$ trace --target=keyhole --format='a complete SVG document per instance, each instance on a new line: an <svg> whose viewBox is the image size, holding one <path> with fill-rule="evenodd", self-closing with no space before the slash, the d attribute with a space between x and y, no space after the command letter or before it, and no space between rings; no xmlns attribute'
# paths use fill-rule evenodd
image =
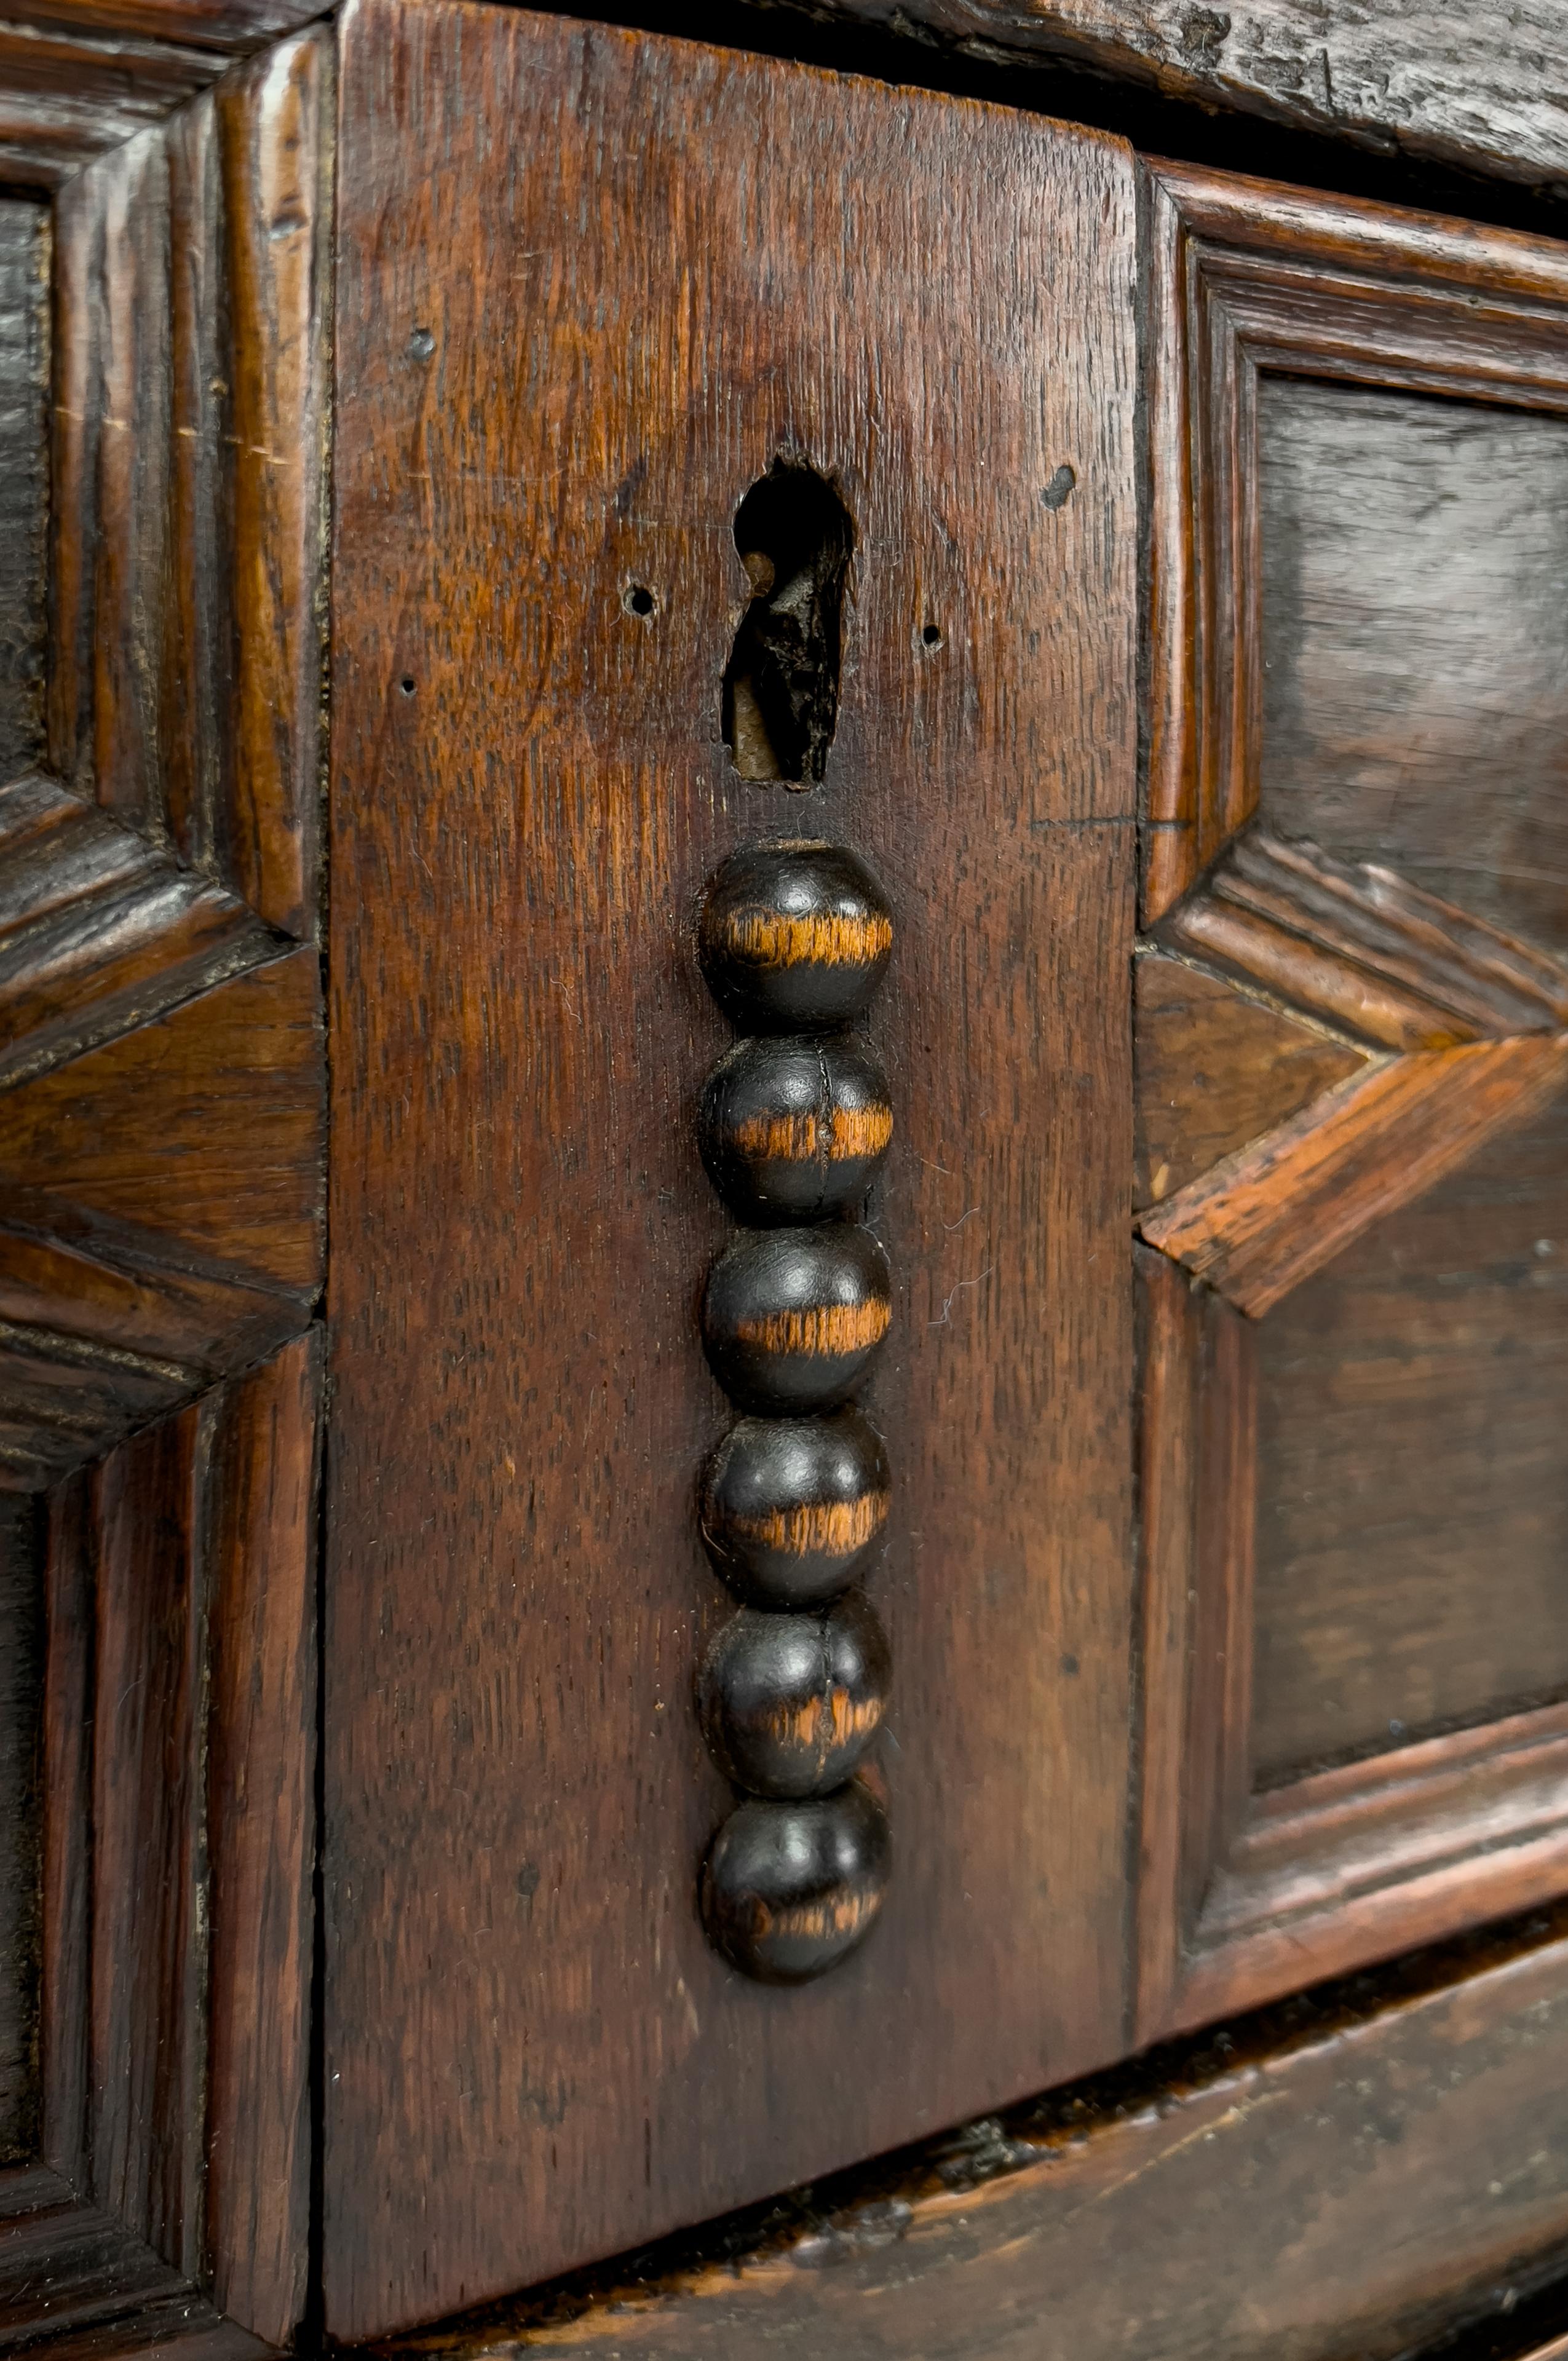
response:
<svg viewBox="0 0 1568 2361"><path fill-rule="evenodd" d="M841 653L843 586L854 539L852 521L833 485L803 460L780 457L747 493L735 516L735 543L753 594L740 626L723 685L722 730L738 773L746 779L804 787L820 783L836 725Z"/></svg>

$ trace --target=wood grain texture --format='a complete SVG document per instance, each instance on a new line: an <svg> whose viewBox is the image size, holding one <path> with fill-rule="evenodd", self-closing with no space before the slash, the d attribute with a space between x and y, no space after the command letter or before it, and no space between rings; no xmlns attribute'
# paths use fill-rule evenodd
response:
<svg viewBox="0 0 1568 2361"><path fill-rule="evenodd" d="M315 12L299 0L41 0L41 5L11 2L0 25L0 174L15 183L56 188L103 155L154 127L204 92L236 57L289 33Z"/></svg>
<svg viewBox="0 0 1568 2361"><path fill-rule="evenodd" d="M315 1527L321 1363L319 1331L291 1345L226 1398L214 1435L207 1840L211 1861L206 2245L216 2306L274 2345L290 2339L304 2311L310 2187L309 2028L313 1965L316 1695Z"/></svg>
<svg viewBox="0 0 1568 2361"><path fill-rule="evenodd" d="M1257 1318L1377 1221L1454 1170L1506 1126L1521 1122L1568 1081L1568 1036L1542 1035L1382 1060L1252 1147L1236 1152L1172 1199L1138 1217L1141 1235Z"/></svg>
<svg viewBox="0 0 1568 2361"><path fill-rule="evenodd" d="M1225 9L1191 5L1190 0L828 0L832 8L859 18L931 29L989 59L1015 50L1126 76L1203 105L1238 108L1277 121L1343 137L1382 153L1400 152L1532 184L1560 182L1568 168L1568 111L1562 94L1568 65L1568 37L1553 0L1403 0L1397 9L1365 5L1365 0L1328 0L1306 12L1292 0L1235 0Z"/></svg>
<svg viewBox="0 0 1568 2361"><path fill-rule="evenodd" d="M1374 1227L1272 1312L1258 1333L1261 1403L1255 1773L1263 1783L1568 1693L1568 1641L1559 1606L1568 1515L1559 1434L1568 1341L1568 1108L1559 1096L1523 1124L1502 1129L1437 1186Z"/></svg>
<svg viewBox="0 0 1568 2361"><path fill-rule="evenodd" d="M289 1291L308 1306L323 1266L325 1076L316 954L303 949L256 969L1 1096L0 1186L50 1193L116 1229L123 1225L162 1244L163 1259L197 1276L240 1276Z"/></svg>
<svg viewBox="0 0 1568 2361"><path fill-rule="evenodd" d="M227 75L189 108L79 172L58 198L49 750L50 767L289 937L313 931L318 824L333 40L320 28L297 35Z"/></svg>
<svg viewBox="0 0 1568 2361"><path fill-rule="evenodd" d="M1519 1935L1325 1993L1183 2051L1164 2053L1108 2092L1067 2092L879 2167L850 2185L807 2192L760 2228L725 2224L704 2254L646 2255L593 2282L386 2349L389 2353L720 2361L763 2349L790 2360L1035 2361L1043 2334L1083 2361L1156 2352L1175 2361L1321 2361L1328 2353L1393 2361L1468 2309L1474 2317L1549 2269L1568 2222L1568 2157L1558 2113L1541 2104L1568 2063L1568 1931L1560 1910Z"/></svg>
<svg viewBox="0 0 1568 2361"><path fill-rule="evenodd" d="M119 1447L95 1473L96 1602L93 1813L90 2138L93 2195L118 2224L188 2275L202 2262L203 2086L208 1938L203 1775L209 1604L206 1550L212 1404L189 1410Z"/></svg>
<svg viewBox="0 0 1568 2361"><path fill-rule="evenodd" d="M178 2330L181 2301L195 2326L256 2352L290 2339L303 2310L308 2200L308 2002L313 1965L316 1658L314 1560L322 1340L312 1333L256 1369L126 1441L51 1496L45 1574L41 2014L42 2155L72 2200L52 2229L41 2202L28 2216L33 2263L4 2296L104 2322L142 2303L167 2307L142 2323L148 2345Z"/></svg>
<svg viewBox="0 0 1568 2361"><path fill-rule="evenodd" d="M1266 721L1264 624L1266 538L1278 512L1266 514L1259 453L1274 383L1282 374L1552 412L1568 402L1563 333L1568 273L1556 243L1164 163L1148 166L1144 185L1144 346L1150 504L1149 752L1143 910L1149 925L1163 917L1257 808Z"/></svg>
<svg viewBox="0 0 1568 2361"><path fill-rule="evenodd" d="M40 1870L40 1775L39 1730L43 1629L42 1527L33 1500L0 1498L0 2162L11 2164L36 2153L38 2124L38 1894Z"/></svg>
<svg viewBox="0 0 1568 2361"><path fill-rule="evenodd" d="M1269 1490L1258 1478L1259 1440L1280 1422L1280 1396L1296 1377L1288 1353L1267 1358L1275 1314L1255 1325L1153 1253L1136 1256L1143 1313L1140 1483L1145 1629L1137 1934L1139 2034L1144 2040L1191 2026L1555 1894L1568 1865L1563 1776L1568 1762L1568 1712L1559 1701L1512 1713L1503 1697L1474 1725L1426 1739L1389 1731L1383 1751L1316 1773L1297 1763L1264 1770L1272 1731L1260 1719L1256 1664L1269 1645L1259 1553L1277 1545ZM1376 1595L1378 1551L1398 1543L1379 1462L1316 1471L1343 1492ZM1433 1529L1465 1513L1445 1470L1426 1506ZM1473 1610L1503 1616L1486 1549ZM1442 1609L1410 1608L1410 1648ZM1398 1346L1419 1384L1422 1339ZM1298 1564L1295 1579L1310 1585L1314 1569ZM1341 1597L1340 1612L1366 1611Z"/></svg>
<svg viewBox="0 0 1568 2361"><path fill-rule="evenodd" d="M1313 839L1347 861L1377 862L1496 926L1560 954L1568 951L1568 669L1559 590L1568 555L1568 420L1278 379L1266 384L1259 418L1259 458L1265 555L1262 805L1267 824L1285 837Z"/></svg>
<svg viewBox="0 0 1568 2361"><path fill-rule="evenodd" d="M152 850L136 834L48 778L26 774L0 791L0 1086L42 1072L200 993L283 948L236 896Z"/></svg>
<svg viewBox="0 0 1568 2361"><path fill-rule="evenodd" d="M270 2348L220 2316L192 2280L176 2271L100 2208L76 2196L68 2181L47 2169L35 2167L0 2175L0 2339L7 2350L35 2350L105 2361L176 2352L182 2361L263 2361Z"/></svg>
<svg viewBox="0 0 1568 2361"><path fill-rule="evenodd" d="M1233 1153L1305 1109L1327 1091L1362 1070L1367 1051L1264 1001L1235 991L1228 982L1187 961L1150 952L1137 958L1134 969L1135 1126L1134 1204L1140 1211L1172 1195Z"/></svg>
<svg viewBox="0 0 1568 2361"><path fill-rule="evenodd" d="M36 758L41 741L45 597L44 565L48 495L47 434L49 237L47 214L33 203L0 199L0 776L8 775L19 763Z"/></svg>
<svg viewBox="0 0 1568 2361"><path fill-rule="evenodd" d="M82 1471L56 1489L49 1511L45 1578L45 1654L42 1727L43 1836L40 1879L41 1967L39 2036L43 2163L76 2189L86 2187L89 2166L92 1755L94 1599L91 1477Z"/></svg>
<svg viewBox="0 0 1568 2361"><path fill-rule="evenodd" d="M335 453L334 1448L328 1474L326 2298L329 2331L349 2338L499 2290L1114 2054L1120 2047L1128 1607L1125 1234L1131 1092L1124 1013L1132 709L1130 179L1120 149L999 113L522 14L370 3L344 22ZM807 825L865 853L888 890L900 950L875 1019L901 1122L872 1207L900 1290L871 1406L898 1450L892 1546L875 1588L900 1673L885 1767L900 1854L884 1914L857 1959L790 1995L748 1988L707 1949L695 1913L695 1866L726 1804L689 1704L694 1666L727 1605L701 1554L692 1490L725 1419L696 1333L696 1295L724 1224L693 1145L696 1094L724 1036L698 971L693 928L703 882L731 847L806 825L799 800L734 778L720 740L722 675L750 588L733 545L734 508L782 446L829 476L855 522L838 732ZM1065 464L1077 482L1065 505L1041 498Z"/></svg>

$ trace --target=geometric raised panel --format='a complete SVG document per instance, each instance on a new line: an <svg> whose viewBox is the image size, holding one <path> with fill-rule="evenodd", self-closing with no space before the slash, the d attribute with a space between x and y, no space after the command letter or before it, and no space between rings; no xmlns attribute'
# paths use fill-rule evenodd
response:
<svg viewBox="0 0 1568 2361"><path fill-rule="evenodd" d="M1150 2039L1568 1887L1568 1649L1562 1638L1568 1306L1557 1263L1568 1235L1568 939L1557 922L1563 767L1562 463L1568 450L1568 268L1551 247L1162 165L1148 174L1155 578L1144 974L1184 965L1197 1058L1172 1022L1158 1052L1178 1088L1160 1122L1213 1145L1135 1213L1140 1322L1145 1665L1136 2025ZM1302 1034L1355 1061L1301 1094ZM1289 1100L1255 1128L1234 1111L1266 1108L1257 1070Z"/></svg>

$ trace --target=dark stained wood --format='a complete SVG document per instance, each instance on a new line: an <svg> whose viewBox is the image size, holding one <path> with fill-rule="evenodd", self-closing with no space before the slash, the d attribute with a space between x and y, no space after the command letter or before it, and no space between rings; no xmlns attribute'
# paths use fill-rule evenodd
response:
<svg viewBox="0 0 1568 2361"><path fill-rule="evenodd" d="M308 2083L314 1850L316 1676L315 1532L321 1339L318 1332L288 1346L266 1367L242 1381L225 1400L214 1430L207 1839L211 1863L206 2245L217 2307L275 2345L287 2340L304 2312L310 2178Z"/></svg>
<svg viewBox="0 0 1568 2361"><path fill-rule="evenodd" d="M1226 1157L1308 1107L1326 1091L1362 1070L1367 1051L1256 997L1245 995L1220 978L1185 961L1152 953L1138 957L1133 971L1136 1113L1134 1206L1140 1211L1169 1197Z"/></svg>
<svg viewBox="0 0 1568 2361"><path fill-rule="evenodd" d="M1379 1219L1453 1171L1505 1128L1519 1123L1568 1082L1568 1035L1542 1035L1382 1060L1138 1219L1141 1235L1255 1318L1262 1315Z"/></svg>
<svg viewBox="0 0 1568 2361"><path fill-rule="evenodd" d="M1159 940L1211 959L1318 1016L1389 1049L1441 1049L1468 1040L1559 1030L1568 1022L1568 967L1464 907L1429 894L1401 873L1420 828L1380 831L1372 807L1389 798L1372 788L1360 818L1376 858L1345 862L1310 841L1286 841L1255 828L1236 839L1194 895L1179 905L1158 930ZM1452 847L1462 825L1453 799L1432 813L1420 781L1411 780L1404 792ZM1496 892L1447 878L1474 902L1496 903ZM1356 811L1355 795L1342 788L1342 810ZM1487 848L1481 844L1477 866L1484 878Z"/></svg>
<svg viewBox="0 0 1568 2361"><path fill-rule="evenodd" d="M263 2361L269 2348L220 2316L189 2279L177 2272L101 2209L75 2196L69 2183L46 2168L33 2168L0 2175L0 2345L5 2351L39 2349L104 2361L177 2352L183 2361Z"/></svg>
<svg viewBox="0 0 1568 2361"><path fill-rule="evenodd" d="M50 1192L115 1227L123 1224L163 1244L164 1258L198 1275L237 1271L309 1300L322 1268L324 1072L316 954L304 948L243 975L1 1096L0 1184Z"/></svg>
<svg viewBox="0 0 1568 2361"><path fill-rule="evenodd" d="M91 2072L91 1829L94 1598L91 1477L82 1472L57 1489L49 1508L46 1563L46 1649L42 1736L43 1838L40 1887L42 1945L39 2038L43 2162L78 2190L86 2186L89 2157L88 2096Z"/></svg>
<svg viewBox="0 0 1568 2361"><path fill-rule="evenodd" d="M1568 1371L1568 1110L1559 1097L1526 1123L1498 1132L1439 1185L1374 1228L1276 1309L1260 1331L1259 1543L1254 1747L1255 1775L1270 1784L1313 1763L1373 1752L1568 1691L1568 1635L1560 1609L1568 1517L1560 1415Z"/></svg>
<svg viewBox="0 0 1568 2361"><path fill-rule="evenodd" d="M1002 114L512 12L371 4L343 27L334 583L334 1420L327 1502L325 2288L328 2332L350 2338L478 2297L1113 2055L1122 2046L1127 1648L1127 970L1133 603L1129 173L1116 146ZM696 1916L696 1865L730 1799L704 1757L689 1698L705 1637L731 1608L704 1561L693 1493L726 1411L701 1357L696 1295L725 1221L695 1154L695 1102L726 1032L698 972L694 919L718 860L784 828L855 845L885 884L899 943L872 1019L899 1119L871 1213L897 1279L897 1317L868 1400L896 1466L889 1554L874 1589L898 1667L886 1774L898 1861L879 1921L854 1959L792 1993L751 1987L708 1950ZM784 446L833 482L855 526L835 741L811 799L737 780L723 750L721 678L751 587L733 544L735 506Z"/></svg>
<svg viewBox="0 0 1568 2361"><path fill-rule="evenodd" d="M1191 5L1189 0L828 0L829 6L855 18L935 32L992 61L1013 51L1123 75L1209 107L1232 107L1348 139L1384 154L1404 153L1532 184L1561 182L1568 167L1568 131L1560 97L1568 63L1568 38L1555 0L1404 0L1396 9L1327 0L1307 11L1295 0L1234 0L1226 8Z"/></svg>
<svg viewBox="0 0 1568 2361"><path fill-rule="evenodd" d="M38 1893L40 1868L40 1795L39 1719L43 1626L41 1524L33 1500L0 1498L0 2163L11 2164L36 2152L38 2124Z"/></svg>
<svg viewBox="0 0 1568 2361"><path fill-rule="evenodd" d="M316 11L305 0L45 0L38 6L11 2L0 28L0 174L11 182L53 187L66 181L106 150L116 149L195 98L219 76L232 59L291 31Z"/></svg>
<svg viewBox="0 0 1568 2361"><path fill-rule="evenodd" d="M1568 409L1563 328L1568 280L1562 247L1552 242L1164 163L1146 168L1144 366L1150 465L1149 744L1144 907L1149 924L1159 920L1257 809L1265 719L1265 557L1260 427L1272 378L1290 375L1549 412Z"/></svg>
<svg viewBox="0 0 1568 2361"><path fill-rule="evenodd" d="M36 757L41 741L44 619L44 549L47 511L48 232L44 211L31 203L0 199L0 777L8 774L19 762Z"/></svg>
<svg viewBox="0 0 1568 2361"><path fill-rule="evenodd" d="M188 1411L119 1447L95 1474L96 1580L91 1940L91 2193L117 2224L187 2275L202 2262L203 2057L209 1931L203 1900L203 1720L208 1670L208 1569L205 1562L212 1425L211 1404Z"/></svg>
<svg viewBox="0 0 1568 2361"><path fill-rule="evenodd" d="M320 586L325 528L326 371L334 47L330 30L304 33L229 76L218 90L232 352L232 570L236 643L229 868L237 889L269 923L298 936L313 928L321 706Z"/></svg>
<svg viewBox="0 0 1568 2361"><path fill-rule="evenodd" d="M152 851L135 834L52 782L28 774L0 789L0 1085L60 1063L225 979L283 947L233 895Z"/></svg>
<svg viewBox="0 0 1568 2361"><path fill-rule="evenodd" d="M1091 2089L990 2120L843 2185L802 2193L761 2225L722 2225L705 2251L647 2256L593 2282L386 2349L397 2353L723 2361L757 2350L800 2361L1026 2361L1040 2353L1042 2331L1079 2361L1114 2361L1149 2351L1180 2361L1318 2361L1328 2352L1392 2361L1464 2312L1489 2312L1547 2269L1568 2228L1568 2146L1560 2114L1541 2101L1568 2066L1568 1927L1560 1909L1529 1929L1321 1993Z"/></svg>
<svg viewBox="0 0 1568 2361"><path fill-rule="evenodd" d="M1557 954L1568 952L1568 642L1559 592L1568 564L1568 420L1280 379L1266 383L1259 412L1261 504L1265 557L1262 807L1266 824L1282 836L1312 839L1345 859L1389 864L1416 884Z"/></svg>
<svg viewBox="0 0 1568 2361"><path fill-rule="evenodd" d="M192 107L77 173L57 201L51 619L48 745L50 767L291 937L313 931L321 724L321 572L324 513L332 35L313 29L284 41L253 65L238 65Z"/></svg>

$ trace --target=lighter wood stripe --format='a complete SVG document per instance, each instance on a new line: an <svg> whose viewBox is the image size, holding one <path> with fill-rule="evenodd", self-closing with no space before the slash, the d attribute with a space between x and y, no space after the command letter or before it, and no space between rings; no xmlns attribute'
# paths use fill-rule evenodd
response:
<svg viewBox="0 0 1568 2361"><path fill-rule="evenodd" d="M891 1323L891 1305L884 1298L856 1304L829 1304L772 1313L737 1323L737 1335L743 1341L779 1355L840 1356L865 1350L882 1340Z"/></svg>
<svg viewBox="0 0 1568 2361"><path fill-rule="evenodd" d="M862 1548L883 1528L889 1512L890 1496L886 1491L873 1491L850 1501L809 1504L753 1518L737 1518L732 1528L736 1537L787 1554L849 1557Z"/></svg>
<svg viewBox="0 0 1568 2361"><path fill-rule="evenodd" d="M803 964L868 966L885 954L892 944L892 921L884 913L850 918L834 913L789 917L764 909L735 913L726 926L726 947L738 958L766 968L787 968Z"/></svg>
<svg viewBox="0 0 1568 2361"><path fill-rule="evenodd" d="M833 1161L869 1158L881 1154L892 1138L893 1110L883 1104L856 1108L835 1108L826 1122L816 1112L779 1116L755 1115L740 1126L735 1136L738 1148L747 1155L771 1159L809 1163L824 1153Z"/></svg>

